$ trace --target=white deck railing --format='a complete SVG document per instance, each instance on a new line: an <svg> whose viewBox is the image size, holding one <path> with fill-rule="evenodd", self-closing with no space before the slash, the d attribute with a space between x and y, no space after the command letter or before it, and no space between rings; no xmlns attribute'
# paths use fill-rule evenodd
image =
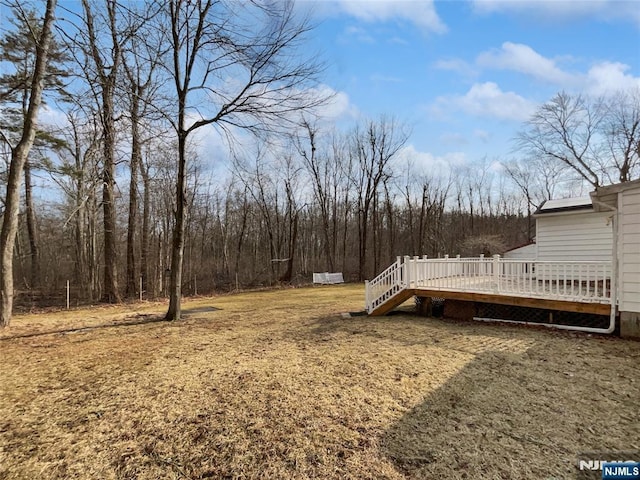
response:
<svg viewBox="0 0 640 480"><path fill-rule="evenodd" d="M366 283L366 309L370 313L403 289L421 289L478 293L488 293L515 296L584 302L611 303L610 281L612 268L610 262L561 262L535 261L504 259L497 255L493 257L455 258L398 257L394 263L374 279Z"/></svg>

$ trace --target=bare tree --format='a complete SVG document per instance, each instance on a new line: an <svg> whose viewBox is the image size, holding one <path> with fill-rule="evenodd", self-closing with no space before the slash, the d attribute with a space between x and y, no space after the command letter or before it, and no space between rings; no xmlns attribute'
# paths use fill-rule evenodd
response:
<svg viewBox="0 0 640 480"><path fill-rule="evenodd" d="M12 315L14 290L13 283L13 254L18 223L19 203L19 193L24 167L35 138L38 112L41 101L48 61L49 48L51 43L52 29L55 19L56 0L47 0L45 13L41 31L36 41L36 53L35 64L31 81L27 112L23 120L22 134L17 144L11 146L11 158L7 182L4 217L0 237L0 250L1 256L0 271L0 327L5 327L9 325ZM10 140L5 137L6 142Z"/></svg>
<svg viewBox="0 0 640 480"><path fill-rule="evenodd" d="M527 240L532 241L535 234L534 225L532 214L537 205L537 200L534 189L536 184L535 179L537 172L531 168L526 167L531 164L521 160L511 160L513 161L503 163L505 171L512 181L524 196L527 210Z"/></svg>
<svg viewBox="0 0 640 480"><path fill-rule="evenodd" d="M625 182L640 177L640 87L628 92L620 92L606 101L606 115L603 123L603 127L609 152L618 174L618 182Z"/></svg>
<svg viewBox="0 0 640 480"><path fill-rule="evenodd" d="M151 206L151 184L149 159L150 153L150 149L146 149L146 156L141 157L139 166L143 185L143 202L142 215L141 242L140 269L142 280L142 291L149 295L150 260L151 254L150 250Z"/></svg>
<svg viewBox="0 0 640 480"><path fill-rule="evenodd" d="M517 138L520 148L533 156L544 156L560 162L571 169L583 179L595 187L599 186L602 182L602 175L599 167L600 155L595 144L597 131L602 120L602 113L600 108L592 108L585 97L581 95L573 96L565 92L561 92L548 102L541 106L526 124L524 130L519 133Z"/></svg>
<svg viewBox="0 0 640 480"><path fill-rule="evenodd" d="M100 184L100 129L97 114L78 109L67 112L67 121L68 127L65 133L65 147L58 155L61 163L51 171L52 178L61 189L66 198L69 210L66 214L66 219L62 226L65 230L67 226L72 224L75 261L73 275L74 283L81 286L85 297L92 301L98 298L100 292L97 225L98 221L98 188Z"/></svg>
<svg viewBox="0 0 640 480"><path fill-rule="evenodd" d="M287 247L286 252L286 270L278 281L290 283L293 277L293 271L298 245L298 234L300 214L301 210L304 206L304 201L301 199L304 194L303 190L300 185L300 178L301 168L294 159L292 155L285 155L283 164L280 169L282 173L282 183L285 189L285 197L286 205L284 218L284 222L286 231L285 235Z"/></svg>
<svg viewBox="0 0 640 480"><path fill-rule="evenodd" d="M363 127L357 127L353 132L351 138L351 153L355 160L350 177L357 196L358 208L358 276L360 280L364 280L367 274L366 266L369 237L369 223L372 210L379 193L380 186L391 175L390 162L407 141L408 133L396 120L382 117L379 121L370 121Z"/></svg>
<svg viewBox="0 0 640 480"><path fill-rule="evenodd" d="M274 282L280 277L280 264L283 259L282 254L283 234L281 227L283 206L283 191L279 188L281 180L278 170L273 161L266 158L266 149L263 145L258 147L252 163L246 165L238 158L234 159L236 175L245 186L257 208L267 240L268 250L266 250L267 258L262 260L268 262L270 273L270 282Z"/></svg>
<svg viewBox="0 0 640 480"><path fill-rule="evenodd" d="M260 133L272 131L290 119L293 113L318 104L319 100L310 96L308 86L314 83L319 67L316 62L296 57L296 53L310 27L306 21L296 19L291 1L273 4L227 2L223 0L170 0L168 5L169 40L172 60L167 68L175 86L177 101L176 115L172 122L178 138L178 170L176 182L176 208L172 252L169 308L165 318L172 320L180 319L180 311L186 211L186 147L189 136L196 130L209 125L216 125L231 135L234 127Z"/></svg>
<svg viewBox="0 0 640 480"><path fill-rule="evenodd" d="M640 94L636 91L620 92L602 98L592 99L583 95L573 95L562 92L540 107L517 136L518 148L529 156L552 160L570 169L581 179L593 187L608 183L629 181L640 176L639 150L640 140Z"/></svg>
<svg viewBox="0 0 640 480"><path fill-rule="evenodd" d="M42 19L35 10L15 4L11 7L12 17L9 21L14 26L13 30L7 32L0 40L0 60L12 64L13 68L7 69L0 76L0 100L3 104L0 126L7 137L12 137L12 142L17 142L22 131L23 118L27 115L33 73L37 51L37 42L42 26ZM33 151L59 148L61 141L50 132L39 126L34 142L32 153L26 161L24 168L25 212L30 254L30 269L29 288L36 288L40 282L40 246L38 237L37 218L33 195L32 171L41 166L34 157ZM65 98L64 80L70 73L62 68L69 56L53 37L49 47L47 71L44 76L43 98L47 93L57 93L59 97Z"/></svg>
<svg viewBox="0 0 640 480"><path fill-rule="evenodd" d="M126 254L126 297L136 297L138 289L136 259L136 237L138 218L138 174L141 170L144 179L144 167L141 163L143 145L149 136L141 133L146 123L147 127L157 114L152 106L160 107L157 101L158 91L161 86L157 72L163 52L163 36L153 29L151 20L158 13L156 5L142 5L147 11L143 13L135 12L128 16L129 29L137 33L128 37L128 42L124 45L123 60L124 81L123 90L127 98L130 127L131 152L130 159L129 203ZM143 284L146 277L143 273Z"/></svg>
<svg viewBox="0 0 640 480"><path fill-rule="evenodd" d="M121 298L118 285L116 215L114 183L116 156L116 120L115 97L118 77L122 62L122 46L124 39L118 29L118 4L116 0L105 0L105 9L104 16L96 17L92 3L88 0L82 0L83 14L83 27L78 29L78 39L74 42L81 47L88 62L79 59L85 71L86 80L100 109L100 118L102 130L103 190L102 198L104 235L104 269L103 302L120 302Z"/></svg>
<svg viewBox="0 0 640 480"><path fill-rule="evenodd" d="M312 182L315 202L320 209L320 213L322 225L323 247L326 263L325 267L328 271L335 272L335 214L334 209L336 199L332 193L337 188L336 181L337 166L335 162L331 162L329 154L318 150L318 128L307 119L303 119L301 123L303 134L294 137L294 144L303 161L303 165Z"/></svg>
<svg viewBox="0 0 640 480"><path fill-rule="evenodd" d="M413 255L437 255L440 251L442 243L443 216L451 180L445 183L445 179L435 175L431 172L421 172L412 158L408 158L402 177L398 176L396 188L403 199L403 208L398 209L406 229L406 234L398 233L403 252Z"/></svg>

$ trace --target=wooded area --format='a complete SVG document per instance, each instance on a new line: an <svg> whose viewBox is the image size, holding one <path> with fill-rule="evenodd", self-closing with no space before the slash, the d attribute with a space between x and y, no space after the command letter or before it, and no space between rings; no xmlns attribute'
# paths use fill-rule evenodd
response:
<svg viewBox="0 0 640 480"><path fill-rule="evenodd" d="M15 285L3 282L3 293L16 288L21 306L48 305L61 301L68 279L76 302L117 302L126 298L171 296L168 318L179 318L181 295L285 283L309 283L313 271L343 271L346 281L371 278L399 255L490 255L527 242L535 235L531 214L544 199L579 190L584 181L592 186L638 178L640 147L640 94L629 91L598 100L562 92L542 107L521 130L517 159L484 159L447 173L422 171L406 153L411 127L391 113L341 128L322 120L319 107L333 100L319 88L323 66L303 46L313 27L286 2L265 6L218 0L153 2L83 1L76 11L58 7L58 19L50 45L43 41L52 21L42 12L13 4L13 29L0 41L0 59L10 72L0 76L2 183L3 235L11 217L17 220L15 247L6 241L2 276L15 279ZM60 112L58 125L42 123L22 164L14 160L21 150L19 139L28 132L30 104L36 101L38 84L51 111ZM226 139L226 153L203 150L200 144L211 134ZM15 194L11 186L25 189L18 212ZM7 324L12 305L3 303L3 323ZM16 168L23 177L8 181ZM37 75L41 64L47 65L45 74ZM55 2L48 1L47 11L55 9Z"/></svg>

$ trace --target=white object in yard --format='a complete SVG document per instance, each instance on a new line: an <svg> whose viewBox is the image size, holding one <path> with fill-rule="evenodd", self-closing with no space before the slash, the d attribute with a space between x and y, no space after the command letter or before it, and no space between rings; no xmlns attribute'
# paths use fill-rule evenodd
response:
<svg viewBox="0 0 640 480"><path fill-rule="evenodd" d="M342 272L334 273L325 272L323 273L313 273L313 284L333 284L344 283L343 275Z"/></svg>

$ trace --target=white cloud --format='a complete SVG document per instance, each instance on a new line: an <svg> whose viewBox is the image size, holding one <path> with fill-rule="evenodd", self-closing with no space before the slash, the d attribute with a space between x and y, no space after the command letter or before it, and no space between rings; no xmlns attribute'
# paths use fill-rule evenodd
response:
<svg viewBox="0 0 640 480"><path fill-rule="evenodd" d="M232 155L231 150L238 154L251 156L257 140L248 132L240 128L227 125L226 129L232 136L230 145L226 136L219 127L210 124L195 130L190 136L190 142L197 152L203 166L215 176L218 184L228 179L228 169ZM319 85L318 87L309 89L307 93L312 98L324 97L330 99L325 103L306 113L318 120L319 125L333 125L341 121L355 119L361 114L345 92L337 91L326 85ZM202 119L202 114L191 112L187 119L187 126L196 121ZM298 111L289 119L295 123L300 120ZM272 138L271 148L278 143L278 139ZM290 132L294 133L294 126Z"/></svg>
<svg viewBox="0 0 640 480"><path fill-rule="evenodd" d="M353 26L348 26L344 31L345 35L349 37L355 38L358 42L371 44L375 43L375 39L369 34L367 30L361 27Z"/></svg>
<svg viewBox="0 0 640 480"><path fill-rule="evenodd" d="M305 115L311 119L316 120L321 124L325 123L334 124L341 121L355 119L360 116L360 111L351 101L348 94L342 91L338 91L325 84L321 84L314 87L294 92L294 94L307 99L310 105L320 99L327 99L322 103L304 111ZM235 139L234 149L243 144L253 145L255 141L251 134L239 127L225 124L223 128L213 125L207 125L193 131L190 137L200 156L228 157L229 147L223 129ZM192 108L188 114L186 120L187 127L204 118L204 114L198 110ZM294 111L285 116L290 128L300 122L302 112ZM285 97L287 92L281 92Z"/></svg>
<svg viewBox="0 0 640 480"><path fill-rule="evenodd" d="M575 0L569 1L547 0L471 0L475 11L479 13L508 12L528 13L533 12L537 12L541 14L568 15L582 15L593 14L599 11L608 3L607 0Z"/></svg>
<svg viewBox="0 0 640 480"><path fill-rule="evenodd" d="M43 104L40 108L38 115L38 123L49 126L54 127L60 128L64 128L69 126L69 121L66 114L61 110L55 108L47 104Z"/></svg>
<svg viewBox="0 0 640 480"><path fill-rule="evenodd" d="M470 0L475 11L480 14L503 13L509 13L528 16L527 18L537 17L546 20L575 20L576 18L591 17L601 20L611 20L618 19L629 20L640 25L640 9L636 0Z"/></svg>
<svg viewBox="0 0 640 480"><path fill-rule="evenodd" d="M468 137L461 133L457 132L443 132L439 137L440 142L447 145L468 145L469 141Z"/></svg>
<svg viewBox="0 0 640 480"><path fill-rule="evenodd" d="M340 11L360 20L373 23L400 20L409 22L426 31L438 33L445 33L447 28L438 15L432 0L360 0L337 0L339 1L319 2L325 6L336 5Z"/></svg>
<svg viewBox="0 0 640 480"><path fill-rule="evenodd" d="M413 144L409 144L399 151L395 159L395 165L401 169L405 169L408 161L412 166L412 171L419 175L424 174L436 178L446 179L453 170L468 164L468 160L464 152L449 152L442 155L435 155L429 152L424 152L416 149Z"/></svg>
<svg viewBox="0 0 640 480"><path fill-rule="evenodd" d="M409 45L409 42L401 37L395 36L396 37L392 37L386 41L391 44L400 45L404 46Z"/></svg>
<svg viewBox="0 0 640 480"><path fill-rule="evenodd" d="M555 61L543 56L527 45L509 42L505 42L500 49L482 53L477 57L476 62L480 67L512 70L529 75L540 80L556 84L568 84L574 81L574 76L562 70L557 66Z"/></svg>
<svg viewBox="0 0 640 480"><path fill-rule="evenodd" d="M592 66L583 78L583 92L593 95L604 95L622 90L630 90L634 88L640 88L640 77L635 77L627 73L630 67L622 63L612 62L602 62Z"/></svg>
<svg viewBox="0 0 640 480"><path fill-rule="evenodd" d="M478 139L484 143L487 143L491 138L491 133L482 129L475 129L473 132L473 137L477 139Z"/></svg>
<svg viewBox="0 0 640 480"><path fill-rule="evenodd" d="M324 97L331 97L328 102L314 109L314 114L323 120L333 122L348 119L355 119L359 117L360 113L358 109L351 101L347 93L341 91L337 91L326 85L322 85L312 90L312 94Z"/></svg>
<svg viewBox="0 0 640 480"><path fill-rule="evenodd" d="M457 132L445 132L440 135L439 139L442 144L459 146L465 146L470 144L474 141L478 141L484 144L488 143L492 135L488 131L481 129L474 129L473 131L465 133Z"/></svg>
<svg viewBox="0 0 640 480"><path fill-rule="evenodd" d="M559 89L577 93L584 93L592 95L604 95L622 90L628 90L640 87L640 78L629 73L631 67L620 62L600 61L593 64L585 72L562 70L556 60L545 57L537 52L528 45L505 42L500 48L479 54L476 60L476 66L483 68L515 71L536 79L555 85ZM465 63L461 60L447 60L437 63L442 68L449 67L461 71ZM571 58L564 55L563 59Z"/></svg>
<svg viewBox="0 0 640 480"><path fill-rule="evenodd" d="M230 146L225 136L219 128L212 124L208 124L195 130L190 134L189 139L190 144L196 151L199 157L208 168L214 168L223 164L227 165L230 157ZM247 133L239 129L229 128L235 139L241 142L250 137ZM191 113L187 115L186 121L187 125L191 125L203 118L200 114Z"/></svg>
<svg viewBox="0 0 640 480"><path fill-rule="evenodd" d="M535 110L536 104L513 92L503 92L495 82L475 83L465 95L439 96L431 108L432 113L439 115L445 115L453 111L461 111L479 117L492 117L505 120L513 120L522 121L528 119Z"/></svg>
<svg viewBox="0 0 640 480"><path fill-rule="evenodd" d="M492 160L491 160L488 166L488 170L491 172L500 174L501 173L505 170L502 162L496 159Z"/></svg>
<svg viewBox="0 0 640 480"><path fill-rule="evenodd" d="M456 72L464 76L469 77L475 77L478 73L474 66L465 61L461 59L453 58L448 59L444 59L436 61L433 66L437 69L451 71Z"/></svg>

